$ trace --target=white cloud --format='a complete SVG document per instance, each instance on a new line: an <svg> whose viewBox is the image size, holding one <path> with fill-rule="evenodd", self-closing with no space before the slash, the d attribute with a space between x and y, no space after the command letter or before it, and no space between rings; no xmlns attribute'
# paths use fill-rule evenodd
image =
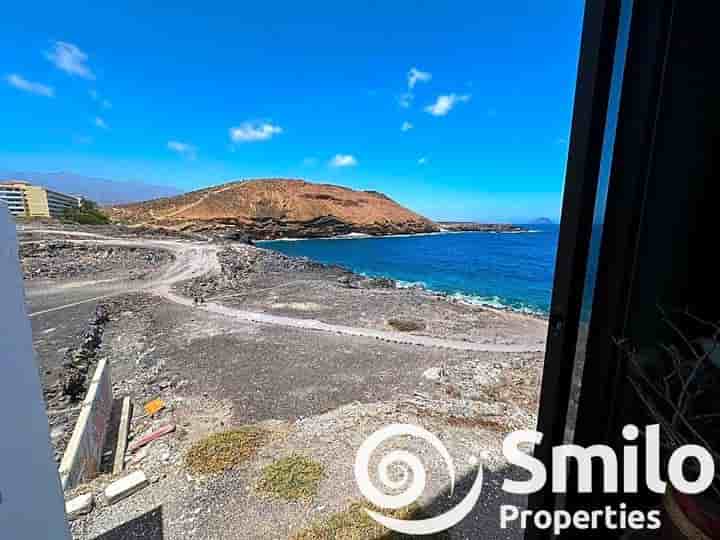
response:
<svg viewBox="0 0 720 540"><path fill-rule="evenodd" d="M404 121L400 128L402 132L406 132L414 128L413 124L407 121Z"/></svg>
<svg viewBox="0 0 720 540"><path fill-rule="evenodd" d="M398 97L398 101L399 105L403 108L409 108L411 105L414 97L412 93L408 92L402 94Z"/></svg>
<svg viewBox="0 0 720 540"><path fill-rule="evenodd" d="M89 94L93 101L99 102L100 105L105 109L109 109L112 107L112 103L108 100L100 96L98 92L94 89L90 89Z"/></svg>
<svg viewBox="0 0 720 540"><path fill-rule="evenodd" d="M196 158L197 152L197 148L190 144L177 141L168 141L167 148L175 152L192 160Z"/></svg>
<svg viewBox="0 0 720 540"><path fill-rule="evenodd" d="M49 60L59 69L69 74L92 80L95 80L95 75L86 63L88 58L87 54L74 44L61 41L55 41L53 50L46 53L45 56Z"/></svg>
<svg viewBox="0 0 720 540"><path fill-rule="evenodd" d="M418 164L421 165L425 165L427 162L428 161L426 157L422 157L418 159Z"/></svg>
<svg viewBox="0 0 720 540"><path fill-rule="evenodd" d="M412 90L418 82L427 82L432 78L432 74L428 72L421 71L414 67L412 67L408 73L408 88Z"/></svg>
<svg viewBox="0 0 720 540"><path fill-rule="evenodd" d="M424 110L430 114L437 116L444 116L458 103L470 101L470 95L466 94L462 95L453 94L446 95L440 95L434 104L426 106Z"/></svg>
<svg viewBox="0 0 720 540"><path fill-rule="evenodd" d="M330 161L330 166L335 167L349 167L357 165L358 161L353 155L345 154L336 154Z"/></svg>
<svg viewBox="0 0 720 540"><path fill-rule="evenodd" d="M405 92L398 97L398 103L403 108L408 108L411 106L414 99L414 95L412 91L418 82L428 82L432 77L431 73L421 71L414 67L412 67L408 73L407 78L407 85L408 91Z"/></svg>
<svg viewBox="0 0 720 540"><path fill-rule="evenodd" d="M263 123L245 122L239 126L230 128L229 132L231 140L237 143L261 141L268 140L274 136L282 133L283 129L280 127L267 122Z"/></svg>
<svg viewBox="0 0 720 540"><path fill-rule="evenodd" d="M6 76L6 80L9 85L26 92L47 97L54 97L55 93L52 87L39 83L32 82L17 74L11 74Z"/></svg>
<svg viewBox="0 0 720 540"><path fill-rule="evenodd" d="M103 118L99 116L97 116L94 121L95 125L100 128L105 129L109 129L109 127Z"/></svg>

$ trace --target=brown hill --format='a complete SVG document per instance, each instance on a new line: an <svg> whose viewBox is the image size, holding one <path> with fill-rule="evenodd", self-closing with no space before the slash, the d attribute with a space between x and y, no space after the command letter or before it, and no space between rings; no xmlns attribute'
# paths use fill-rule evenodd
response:
<svg viewBox="0 0 720 540"><path fill-rule="evenodd" d="M235 182L191 192L184 195L107 208L112 219L130 224L197 232L204 231L219 233L239 230L253 239L270 239L284 237L314 237L356 233L376 235L419 233L439 231L439 227L432 221L401 206L383 194L372 191L357 191L333 185L310 183L302 180L262 179Z"/></svg>

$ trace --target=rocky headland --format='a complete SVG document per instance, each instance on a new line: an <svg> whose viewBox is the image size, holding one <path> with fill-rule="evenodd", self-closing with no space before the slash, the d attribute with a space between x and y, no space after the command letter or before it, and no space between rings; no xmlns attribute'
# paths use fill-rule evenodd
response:
<svg viewBox="0 0 720 540"><path fill-rule="evenodd" d="M358 191L338 186L312 183L301 180L273 179L262 179L228 183L178 196L107 208L106 212L113 220L133 226L158 227L179 231L217 235L240 234L254 240L325 237L351 234L386 235L437 232L442 230L436 223L402 206L383 194L375 191Z"/></svg>

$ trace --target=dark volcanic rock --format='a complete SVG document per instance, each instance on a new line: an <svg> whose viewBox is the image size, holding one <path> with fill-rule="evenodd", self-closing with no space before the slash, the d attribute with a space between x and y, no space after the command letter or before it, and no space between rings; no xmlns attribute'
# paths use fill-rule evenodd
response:
<svg viewBox="0 0 720 540"><path fill-rule="evenodd" d="M499 233L518 232L528 232L528 229L520 226L509 224L493 224L470 222L438 222L445 230L456 231L483 232Z"/></svg>
<svg viewBox="0 0 720 540"><path fill-rule="evenodd" d="M131 269L129 273L137 278L143 278L147 273L157 269L175 258L170 252L153 249L82 244L61 240L50 240L48 241L26 242L21 244L19 252L25 279L70 279L80 276L121 269Z"/></svg>
<svg viewBox="0 0 720 540"><path fill-rule="evenodd" d="M97 361L97 355L102 343L102 338L105 326L109 321L109 310L107 306L100 304L96 308L85 329L79 337L79 345L75 348L69 348L62 351L63 357L59 373L54 383L45 385L43 389L44 397L48 408L52 426L55 430L55 436L51 437L55 450L55 457L59 460L72 433L72 429L79 413L79 408L75 405L83 400L89 386L88 382Z"/></svg>

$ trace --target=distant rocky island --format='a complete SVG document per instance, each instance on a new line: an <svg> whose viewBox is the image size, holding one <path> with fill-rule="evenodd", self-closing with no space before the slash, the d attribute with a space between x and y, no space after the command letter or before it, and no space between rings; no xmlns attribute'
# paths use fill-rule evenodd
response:
<svg viewBox="0 0 720 540"><path fill-rule="evenodd" d="M104 210L113 220L130 225L212 235L245 235L248 239L265 240L284 238L312 238L356 234L364 234L373 236L438 232L442 229L437 223L400 205L385 195L375 191L359 191L339 186L288 179L259 179L229 183L176 196L138 203L109 207Z"/></svg>
<svg viewBox="0 0 720 540"><path fill-rule="evenodd" d="M493 232L497 233L516 232L526 232L529 230L525 227L509 224L499 224L472 222L437 222L444 230L453 231L480 232Z"/></svg>
<svg viewBox="0 0 720 540"><path fill-rule="evenodd" d="M545 217L540 217L531 221L531 224L540 225L551 225L555 223L552 219Z"/></svg>

